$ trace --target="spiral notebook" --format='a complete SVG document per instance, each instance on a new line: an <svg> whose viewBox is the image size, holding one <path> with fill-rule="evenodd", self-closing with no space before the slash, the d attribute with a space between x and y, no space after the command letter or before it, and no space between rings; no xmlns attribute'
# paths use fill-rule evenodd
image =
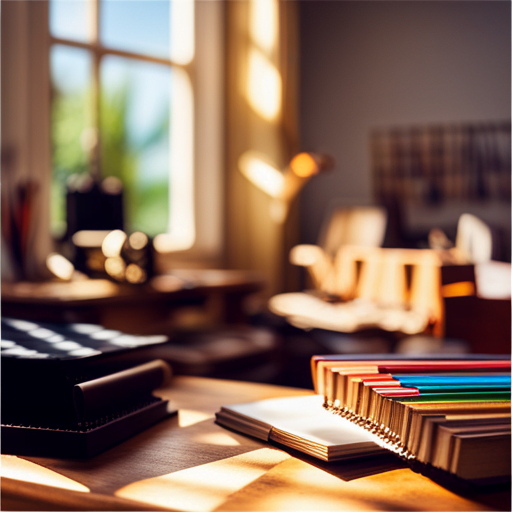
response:
<svg viewBox="0 0 512 512"><path fill-rule="evenodd" d="M379 437L382 444L422 472L434 473L480 485L510 482L511 417L510 410L511 381L509 356L473 355L469 357L444 357L436 359L378 358L348 360L342 356L316 356L312 358L312 372L315 388L323 397L323 407L335 416L351 422Z"/></svg>
<svg viewBox="0 0 512 512"><path fill-rule="evenodd" d="M510 484L510 453L511 425L510 402L510 358L497 356L446 357L430 360L424 358L410 359L399 357L369 357L317 356L312 359L313 378L317 395L274 399L222 407L216 416L217 423L225 427L329 462L348 460L392 452L414 470L422 473L445 485L462 487Z"/></svg>

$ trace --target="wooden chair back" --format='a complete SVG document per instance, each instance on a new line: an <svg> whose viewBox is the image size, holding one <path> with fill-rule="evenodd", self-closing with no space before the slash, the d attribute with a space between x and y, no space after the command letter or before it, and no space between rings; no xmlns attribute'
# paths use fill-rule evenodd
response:
<svg viewBox="0 0 512 512"><path fill-rule="evenodd" d="M344 246L339 249L335 261L332 283L328 291L346 301L358 299L369 301L383 308L399 308L417 311L430 316L434 334L441 334L443 316L440 289L440 259L436 251L417 249L397 249Z"/></svg>

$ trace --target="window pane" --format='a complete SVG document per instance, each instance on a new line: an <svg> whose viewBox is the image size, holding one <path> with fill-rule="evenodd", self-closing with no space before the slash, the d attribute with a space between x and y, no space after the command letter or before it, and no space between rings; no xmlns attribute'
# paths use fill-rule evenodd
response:
<svg viewBox="0 0 512 512"><path fill-rule="evenodd" d="M101 16L100 39L103 45L117 49L168 58L169 52L170 1L163 0L102 0L101 5Z"/></svg>
<svg viewBox="0 0 512 512"><path fill-rule="evenodd" d="M90 12L91 0L50 0L49 9L50 32L53 36L61 38L85 42L88 38L89 22L91 11Z"/></svg>
<svg viewBox="0 0 512 512"><path fill-rule="evenodd" d="M129 231L140 230L152 235L166 231L168 222L169 172L169 113L171 78L171 70L167 66L130 60L107 55L102 61L101 76L102 83L100 124L102 175L107 176L111 175L119 177L124 184L125 226Z"/></svg>
<svg viewBox="0 0 512 512"><path fill-rule="evenodd" d="M51 132L53 172L52 178L51 217L52 232L57 235L63 234L65 227L65 192L66 182L71 174L82 174L89 170L88 164L89 160L88 149L92 121L91 70L92 59L88 51L65 46L54 45L51 50L50 58L52 89Z"/></svg>

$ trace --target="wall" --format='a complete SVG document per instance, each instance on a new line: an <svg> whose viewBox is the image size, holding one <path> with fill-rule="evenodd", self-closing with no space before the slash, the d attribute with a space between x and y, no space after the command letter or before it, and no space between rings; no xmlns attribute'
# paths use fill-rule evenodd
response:
<svg viewBox="0 0 512 512"><path fill-rule="evenodd" d="M317 177L306 186L301 197L301 242L308 243L315 242L327 204L337 199L370 200L372 193L368 139L370 129L387 126L447 122L509 119L511 110L510 61L510 2L477 1L306 1L300 3L301 55L301 145L304 150L322 150L333 155L338 163L331 174Z"/></svg>

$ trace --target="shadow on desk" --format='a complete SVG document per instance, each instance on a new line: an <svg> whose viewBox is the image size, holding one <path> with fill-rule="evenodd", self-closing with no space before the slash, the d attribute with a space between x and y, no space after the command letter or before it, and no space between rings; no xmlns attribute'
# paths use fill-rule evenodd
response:
<svg viewBox="0 0 512 512"><path fill-rule="evenodd" d="M216 431L216 427L212 428L213 418L182 426L179 417L173 417L162 421L145 431L142 435L138 435L101 454L86 460L57 461L39 457L23 457L24 459L59 472L65 476L86 485L93 493L110 494L132 483L166 475L229 458L261 448L264 444L244 437ZM189 415L181 413L181 421ZM197 416L189 421L196 420L201 416Z"/></svg>
<svg viewBox="0 0 512 512"><path fill-rule="evenodd" d="M407 468L407 464L391 453L376 456L364 457L355 460L345 461L337 461L325 462L292 449L284 448L287 453L300 460L347 482L361 478L394 470Z"/></svg>

